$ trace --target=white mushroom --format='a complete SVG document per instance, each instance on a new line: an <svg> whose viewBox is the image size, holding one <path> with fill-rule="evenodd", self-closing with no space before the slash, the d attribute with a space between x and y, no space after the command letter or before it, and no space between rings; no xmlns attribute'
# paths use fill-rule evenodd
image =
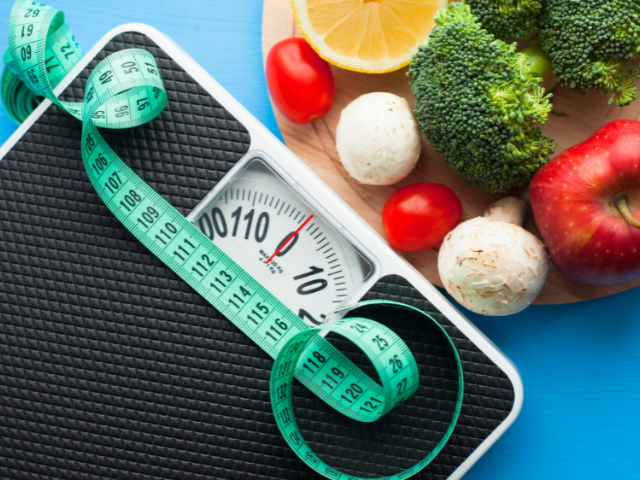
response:
<svg viewBox="0 0 640 480"><path fill-rule="evenodd" d="M538 238L521 227L525 215L526 203L511 196L493 204L485 211L485 215L462 223L447 235L439 251L438 266L440 277L448 293L467 309L483 315L502 316L517 313L528 307L539 294L548 273L550 260L546 247Z"/></svg>
<svg viewBox="0 0 640 480"><path fill-rule="evenodd" d="M349 174L361 183L376 185L390 185L403 179L412 171L419 157L421 149L420 132L416 121L406 100L390 93L375 92L363 95L352 102L342 111L336 134L336 145L342 163Z"/></svg>

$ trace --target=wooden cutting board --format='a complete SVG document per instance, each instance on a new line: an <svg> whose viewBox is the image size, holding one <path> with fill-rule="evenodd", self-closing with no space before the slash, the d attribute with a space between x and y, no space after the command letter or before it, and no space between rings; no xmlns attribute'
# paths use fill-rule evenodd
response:
<svg viewBox="0 0 640 480"><path fill-rule="evenodd" d="M274 113L287 146L384 238L384 233L381 220L381 212L386 199L397 189L408 184L427 181L446 184L457 193L464 207L463 221L481 215L486 207L501 196L490 194L466 185L447 165L423 137L423 151L415 169L405 180L392 186L380 187L363 185L352 179L341 165L335 146L335 131L342 109L362 94L379 91L392 93L405 98L413 108L414 103L405 68L395 72L378 75L359 73L332 67L336 88L335 104L328 115L308 125L296 125L289 121L274 107ZM640 100L625 108L608 105L608 99L602 92L592 92L585 96L572 94L569 89L558 87L555 92L554 106L568 115L551 115L543 130L557 142L556 154L584 140L605 123L617 119L640 119ZM535 304L558 304L588 300L621 292L640 285L640 279L621 285L604 287L587 285L567 278L552 266L545 285ZM275 43L289 37L299 36L293 15L290 0L265 0L263 18L263 52L264 58ZM433 284L442 286L437 270L437 250L415 253L400 253ZM525 227L541 238L529 209Z"/></svg>

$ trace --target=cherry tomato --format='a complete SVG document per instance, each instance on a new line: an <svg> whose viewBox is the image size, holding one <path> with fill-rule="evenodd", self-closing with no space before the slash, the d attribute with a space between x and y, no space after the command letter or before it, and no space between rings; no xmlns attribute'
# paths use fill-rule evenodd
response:
<svg viewBox="0 0 640 480"><path fill-rule="evenodd" d="M442 243L446 235L460 222L462 215L462 204L456 195L449 187L436 183L426 182L412 184L401 188L392 194L383 207L382 216L383 224L388 241L392 247L402 251L413 252L431 249Z"/></svg>
<svg viewBox="0 0 640 480"><path fill-rule="evenodd" d="M335 90L333 75L328 62L321 58L303 38L289 38L274 45L269 53L266 64L266 75L268 88L274 102L280 111L291 121L298 124L304 124L318 119L327 114L333 105Z"/></svg>

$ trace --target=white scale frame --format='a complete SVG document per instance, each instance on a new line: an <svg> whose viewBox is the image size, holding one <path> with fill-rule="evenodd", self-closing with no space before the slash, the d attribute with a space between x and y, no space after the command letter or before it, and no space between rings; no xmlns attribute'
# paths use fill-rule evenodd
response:
<svg viewBox="0 0 640 480"><path fill-rule="evenodd" d="M244 107L169 37L152 27L141 23L129 23L117 27L106 33L69 73L54 90L55 95L59 96L111 39L122 33L130 32L145 34L159 46L240 122L244 125L250 134L251 142L249 151L256 150L264 151L288 173L311 197L323 199L321 203L339 225L349 225L350 232L368 252L373 252L377 266L375 275L367 285L387 275L400 275L408 281L499 367L507 374L514 388L514 401L512 410L506 418L449 477L449 480L458 480L474 465L514 422L521 411L523 400L523 384L517 368L480 330L460 313L449 301L410 264L392 250L384 239L375 231ZM0 161L48 108L53 103L46 98L0 148Z"/></svg>

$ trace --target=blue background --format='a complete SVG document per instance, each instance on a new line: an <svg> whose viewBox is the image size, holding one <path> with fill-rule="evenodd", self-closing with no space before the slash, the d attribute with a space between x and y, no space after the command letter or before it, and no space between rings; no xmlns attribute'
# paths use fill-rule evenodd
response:
<svg viewBox="0 0 640 480"><path fill-rule="evenodd" d="M525 401L521 415L513 426L464 478L471 480L611 479L620 480L640 478L640 419L637 408L640 404L640 307L636 306L637 289L613 296L579 304L556 306L534 306L520 314L504 318L484 318L468 312L468 317L514 361L521 372L525 388ZM68 0L49 0L67 14L67 21L84 51L88 51L108 30L123 23L138 22L150 24L170 36L274 133L280 136L269 102L263 74L261 44L262 0L128 0L88 1ZM7 47L6 27L13 1L0 1L0 52ZM0 108L0 144L17 128Z"/></svg>

